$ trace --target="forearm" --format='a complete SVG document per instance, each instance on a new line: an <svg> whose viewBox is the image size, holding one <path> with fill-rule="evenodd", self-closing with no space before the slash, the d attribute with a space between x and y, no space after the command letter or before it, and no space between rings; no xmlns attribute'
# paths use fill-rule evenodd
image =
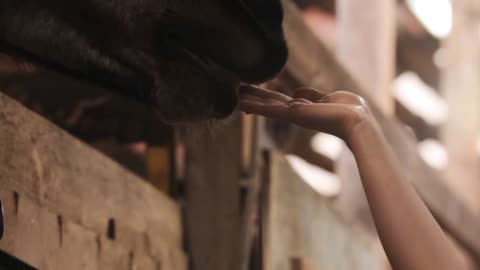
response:
<svg viewBox="0 0 480 270"><path fill-rule="evenodd" d="M378 233L391 264L397 270L421 270L432 269L441 270L462 269L462 264L457 252L453 245L443 232L400 168L400 164L387 143L380 129L374 121L365 121L356 126L347 142L356 159L364 188L377 229Z"/></svg>
<svg viewBox="0 0 480 270"><path fill-rule="evenodd" d="M392 265L397 270L427 270L431 269L440 270L464 269L461 259L453 245L443 232L423 202L408 181L398 161L385 140L381 131L371 115L365 100L360 97L348 92L325 93L309 88L302 88L295 91L293 98L271 91L254 87L245 87L240 90L241 95L240 108L247 113L254 113L277 119L286 120L303 127L331 134L343 138L350 147L356 158L364 188L381 241Z"/></svg>

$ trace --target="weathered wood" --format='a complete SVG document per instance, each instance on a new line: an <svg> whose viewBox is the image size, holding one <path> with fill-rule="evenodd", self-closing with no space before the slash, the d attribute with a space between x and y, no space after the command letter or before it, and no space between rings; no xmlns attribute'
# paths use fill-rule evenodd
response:
<svg viewBox="0 0 480 270"><path fill-rule="evenodd" d="M244 205L243 206L243 210L241 214L241 222L239 232L239 255L240 270L247 270L249 266L250 258L251 253L253 245L255 228L255 219L257 212L259 202L258 198L260 193L262 176L261 171L257 169L254 174L245 180L247 184L245 191L246 192Z"/></svg>
<svg viewBox="0 0 480 270"><path fill-rule="evenodd" d="M443 177L431 168L418 156L416 142L399 121L382 113L376 106L372 104L372 109L395 153L400 157L404 171L412 182L423 199L445 229L467 249L480 259L480 221L462 202L458 197L453 194L445 184ZM334 56L311 34L304 24L297 8L289 0L283 0L286 13L284 26L290 49L290 55L286 70L289 75L294 77L303 86L307 85L330 91L339 90L347 90L362 95L373 104L371 96L358 85L338 62Z"/></svg>
<svg viewBox="0 0 480 270"><path fill-rule="evenodd" d="M396 4L395 0L370 0L364 1L338 0L337 4L338 46L336 54L343 65L373 100L370 100L387 115L393 115L394 109L394 101L391 89L394 76L395 65L396 21L394 16ZM375 234L375 229L368 204L363 189L355 158L345 145L343 150L336 164L335 169L343 184L336 201L336 206L349 221L362 225Z"/></svg>
<svg viewBox="0 0 480 270"><path fill-rule="evenodd" d="M264 122L257 116L248 115L242 114L242 150L242 174L243 178L241 187L243 196L241 208L241 222L239 232L239 258L240 270L247 270L249 267L255 234L255 219L259 203L259 199L261 188L262 173L265 168L259 157L260 153L259 148L259 139L261 131L258 126Z"/></svg>
<svg viewBox="0 0 480 270"><path fill-rule="evenodd" d="M296 155L301 158L310 163L322 168L327 171L331 172L335 172L335 161L321 153L317 152L312 148L311 144L311 140L304 140L305 137L303 135L313 138L313 134L307 134L310 132L306 130L301 130L303 136L294 136L294 138L290 145L285 149L287 153Z"/></svg>
<svg viewBox="0 0 480 270"><path fill-rule="evenodd" d="M480 155L475 147L480 134L480 18L471 14L480 14L480 5L477 0L454 0L453 5L453 23L452 32L445 43L446 61L445 67L442 71L442 91L448 104L449 111L447 121L442 130L442 137L449 155L449 162L446 172L448 185L460 196L464 198L466 203L475 213L480 214Z"/></svg>
<svg viewBox="0 0 480 270"><path fill-rule="evenodd" d="M394 105L392 95L390 90L394 76L395 70L396 21L395 16L396 0L365 0L361 1L349 0L337 0L337 26L339 39L337 49L337 53L339 60L361 86L366 89L377 106L385 113L389 115L393 114Z"/></svg>
<svg viewBox="0 0 480 270"><path fill-rule="evenodd" d="M163 146L149 146L146 153L146 169L147 173L148 181L157 188L162 191L166 194L170 194L171 190L172 173L172 157L171 150L169 145L165 145Z"/></svg>
<svg viewBox="0 0 480 270"><path fill-rule="evenodd" d="M241 215L240 210L240 183L242 172L242 131L240 114L235 114L228 122L221 125L211 132L203 132L199 129L189 133L186 139L186 156L187 160L186 169L186 228L188 237L192 266L195 270L238 270L240 266L239 257Z"/></svg>
<svg viewBox="0 0 480 270"><path fill-rule="evenodd" d="M428 123L421 117L417 115L412 112L402 104L396 100L395 105L395 114L398 119L403 123L409 127L411 127L417 139L420 141L427 139L438 139L439 135L439 128Z"/></svg>
<svg viewBox="0 0 480 270"><path fill-rule="evenodd" d="M296 258L292 258L291 263L292 267L290 268L293 270L313 270L311 266L311 264L307 259L300 257L301 258L297 257Z"/></svg>
<svg viewBox="0 0 480 270"><path fill-rule="evenodd" d="M309 266L310 268L292 268L294 269L335 269L378 270L383 269L383 261L372 238L363 231L348 224L334 209L329 201L316 192L296 174L282 155L272 151L270 155L269 180L267 206L269 210L264 221L265 227L264 270L291 270L292 266L304 267ZM302 258L303 263L308 261L308 265L301 265L297 259L297 265L292 265L292 258Z"/></svg>
<svg viewBox="0 0 480 270"><path fill-rule="evenodd" d="M107 262L108 267L98 267L103 259L107 260L109 256L97 261L97 247L103 245L105 252L111 252L121 257L120 264L132 252L140 256L145 255L157 260L164 260L166 252L174 254L175 260L185 260L182 250L182 230L179 206L156 189L120 166L25 108L18 103L0 93L0 190L5 206L7 224L5 240L0 241L0 247L30 261L43 269L130 269L127 264L117 268ZM73 267L64 267L69 258ZM95 262L95 266L89 267L90 261ZM185 269L172 267L164 269ZM105 246L113 244L111 249Z"/></svg>
<svg viewBox="0 0 480 270"><path fill-rule="evenodd" d="M241 116L242 120L242 172L244 176L248 176L252 174L254 169L256 168L256 160L258 140L257 132L258 118L257 116L244 114Z"/></svg>
<svg viewBox="0 0 480 270"><path fill-rule="evenodd" d="M241 270L247 270L249 261L255 229L254 219L258 205L261 180L261 163L259 158L258 137L259 132L257 119L236 112L226 123L221 124L208 133L200 129L190 130L185 139L186 143L186 223L188 235L189 248L192 258L192 268L199 270L222 269Z"/></svg>
<svg viewBox="0 0 480 270"><path fill-rule="evenodd" d="M399 22L398 29L397 48L397 74L407 71L412 71L419 75L422 80L436 90L438 90L440 77L439 75L440 71L434 60L435 58L435 54L440 47L440 42L433 35L429 33L418 19L406 5L406 2L397 2L397 19Z"/></svg>

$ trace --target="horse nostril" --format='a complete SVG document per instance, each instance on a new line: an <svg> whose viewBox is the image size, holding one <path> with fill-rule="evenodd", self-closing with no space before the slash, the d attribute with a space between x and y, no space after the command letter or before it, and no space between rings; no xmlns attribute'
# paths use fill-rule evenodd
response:
<svg viewBox="0 0 480 270"><path fill-rule="evenodd" d="M214 117L217 118L223 118L229 116L234 110L237 104L238 100L238 99L234 91L228 93L226 91L221 94L217 94L214 98Z"/></svg>
<svg viewBox="0 0 480 270"><path fill-rule="evenodd" d="M288 55L288 49L286 46L285 42L279 41L271 43L262 58L255 67L242 71L242 81L249 83L261 83L274 78L277 74L281 72L287 61Z"/></svg>
<svg viewBox="0 0 480 270"><path fill-rule="evenodd" d="M276 30L281 26L283 19L283 12L281 2L280 0L239 0L244 3L245 7L249 9L249 10L255 18L257 22L270 30Z"/></svg>

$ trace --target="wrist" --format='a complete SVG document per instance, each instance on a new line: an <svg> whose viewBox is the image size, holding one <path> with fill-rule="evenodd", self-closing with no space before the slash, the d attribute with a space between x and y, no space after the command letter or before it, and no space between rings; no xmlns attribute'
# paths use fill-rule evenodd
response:
<svg viewBox="0 0 480 270"><path fill-rule="evenodd" d="M345 142L349 148L353 151L359 143L365 143L365 140L371 138L377 138L381 134L381 130L373 116L369 115L370 116L363 116L356 120L354 124L347 130L345 138Z"/></svg>

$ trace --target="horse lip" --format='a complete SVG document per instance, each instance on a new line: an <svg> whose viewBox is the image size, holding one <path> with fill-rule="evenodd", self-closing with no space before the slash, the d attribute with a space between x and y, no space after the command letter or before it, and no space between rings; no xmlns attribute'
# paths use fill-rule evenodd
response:
<svg viewBox="0 0 480 270"><path fill-rule="evenodd" d="M220 84L231 88L240 85L241 81L239 76L234 72L222 65L216 61L210 56L198 53L191 49L184 46L181 46L183 52L199 67L206 73L209 78Z"/></svg>
<svg viewBox="0 0 480 270"><path fill-rule="evenodd" d="M240 6L240 10L259 28L263 35L267 36L267 37L271 35L272 29L268 28L269 27L263 23L265 22L260 21L255 14L255 13L245 0L237 0L237 1ZM279 27L279 28L281 32L282 27L280 22Z"/></svg>

